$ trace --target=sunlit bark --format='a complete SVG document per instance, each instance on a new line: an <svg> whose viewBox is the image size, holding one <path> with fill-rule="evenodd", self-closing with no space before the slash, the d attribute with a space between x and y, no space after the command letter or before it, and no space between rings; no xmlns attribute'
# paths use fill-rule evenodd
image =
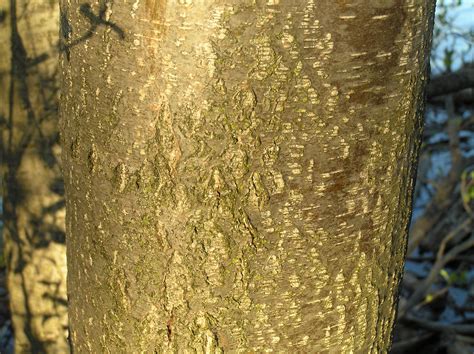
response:
<svg viewBox="0 0 474 354"><path fill-rule="evenodd" d="M422 114L422 90L425 81L434 3L418 1L207 0L102 2L100 6L72 0L61 2L63 39L61 116L67 203L68 255L72 343L78 352L203 352L284 350L291 352L385 352L389 346L405 249Z"/></svg>
<svg viewBox="0 0 474 354"><path fill-rule="evenodd" d="M66 282L65 215L63 185L59 168L60 149L57 122L57 90L59 7L49 0L0 0L0 85L1 159L4 213L4 252L7 268L7 281L15 340L15 353L68 353L67 332Z"/></svg>

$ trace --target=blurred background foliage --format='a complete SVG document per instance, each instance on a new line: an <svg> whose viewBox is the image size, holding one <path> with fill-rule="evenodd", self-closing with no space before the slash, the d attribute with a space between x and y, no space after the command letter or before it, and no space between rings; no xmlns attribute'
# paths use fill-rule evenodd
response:
<svg viewBox="0 0 474 354"><path fill-rule="evenodd" d="M392 353L474 354L474 114L474 0L438 0L436 14L431 57L431 78L427 88L427 104L425 112L425 125L419 161L412 219L404 277L401 285L397 323L395 329Z"/></svg>
<svg viewBox="0 0 474 354"><path fill-rule="evenodd" d="M392 353L474 354L474 114L474 0L438 0L431 58L431 79L427 89L427 104L425 114L425 126L419 161L412 220L405 272L400 291L399 306ZM0 253L0 353L13 353L12 333L8 307L8 295L5 284L5 266L2 253Z"/></svg>

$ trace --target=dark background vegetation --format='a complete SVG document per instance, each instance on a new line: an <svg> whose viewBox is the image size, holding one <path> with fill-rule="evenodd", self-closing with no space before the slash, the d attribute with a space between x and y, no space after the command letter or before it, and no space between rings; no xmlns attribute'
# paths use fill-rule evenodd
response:
<svg viewBox="0 0 474 354"><path fill-rule="evenodd" d="M419 162L413 212L405 272L400 293L398 318L395 330L392 353L429 353L474 354L474 108L474 1L438 1L431 59L431 79L427 89L427 101L423 139Z"/></svg>
<svg viewBox="0 0 474 354"><path fill-rule="evenodd" d="M419 163L413 213L405 272L400 292L399 308L392 353L474 354L474 40L474 0L438 0L431 61L431 80L427 88L427 101L424 132ZM0 254L0 353L13 353L13 344L3 258Z"/></svg>

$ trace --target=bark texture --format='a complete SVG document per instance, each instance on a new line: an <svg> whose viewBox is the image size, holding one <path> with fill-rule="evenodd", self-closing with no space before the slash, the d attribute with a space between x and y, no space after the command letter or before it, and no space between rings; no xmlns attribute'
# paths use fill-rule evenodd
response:
<svg viewBox="0 0 474 354"><path fill-rule="evenodd" d="M411 209L411 199L421 127L423 97L434 7L434 1L216 0L137 0L83 4L76 0L61 1L63 39L61 117L67 201L68 258L71 333L74 350L81 353L195 352L199 353L284 351L295 352L386 352L390 342Z"/></svg>
<svg viewBox="0 0 474 354"><path fill-rule="evenodd" d="M58 80L58 50L59 6L48 0L0 0L0 108L1 134L0 138L4 215L4 252L7 268L7 281L15 340L15 353L67 353L67 309L64 188L59 167L60 149L59 143L57 102Z"/></svg>

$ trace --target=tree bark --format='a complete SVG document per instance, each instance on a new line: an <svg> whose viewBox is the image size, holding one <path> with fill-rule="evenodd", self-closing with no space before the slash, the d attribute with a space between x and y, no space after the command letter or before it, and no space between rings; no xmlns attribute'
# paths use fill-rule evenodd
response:
<svg viewBox="0 0 474 354"><path fill-rule="evenodd" d="M426 76L434 7L434 1L196 0L149 0L84 4L74 0L61 2L64 49L61 59L61 126L66 186L70 315L74 351L114 353L265 351L276 350L323 352L386 352L390 344L411 208L411 200L422 122L423 92Z"/></svg>
<svg viewBox="0 0 474 354"><path fill-rule="evenodd" d="M7 283L9 294L16 353L68 353L67 330L67 313L64 188L59 165L60 153L57 110L58 72L58 35L59 7L49 0L0 0L0 105L0 118L2 129L0 140L4 215L3 223L4 252L7 269Z"/></svg>

